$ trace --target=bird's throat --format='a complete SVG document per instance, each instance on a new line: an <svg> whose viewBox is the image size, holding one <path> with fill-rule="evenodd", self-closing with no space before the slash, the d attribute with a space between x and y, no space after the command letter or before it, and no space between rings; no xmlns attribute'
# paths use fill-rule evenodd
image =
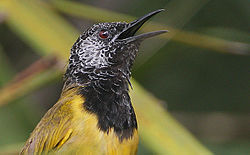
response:
<svg viewBox="0 0 250 155"><path fill-rule="evenodd" d="M127 78L120 74L120 75L112 77L107 78L103 77L96 77L96 80L91 80L86 86L82 87L80 93L85 98L85 102L83 106L86 110L97 115L98 121L98 127L103 131L108 133L112 128L120 140L131 138L135 129L137 129L137 123L135 114L133 109L128 91L129 91Z"/></svg>

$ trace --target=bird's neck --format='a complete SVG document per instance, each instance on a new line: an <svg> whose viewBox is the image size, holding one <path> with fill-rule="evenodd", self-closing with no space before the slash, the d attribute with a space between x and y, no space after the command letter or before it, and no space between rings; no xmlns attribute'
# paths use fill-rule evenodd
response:
<svg viewBox="0 0 250 155"><path fill-rule="evenodd" d="M129 73L124 70L114 70L106 69L108 70L102 69L104 70L93 70L89 72L82 75L81 79L77 81L84 87L81 87L80 94L85 98L85 102L83 105L86 110L97 115L98 119L98 127L103 131L108 133L110 129L114 128L113 129L119 138L120 140L127 139L133 136L134 129L137 129L137 123L135 114L133 109L128 91L129 91L128 83L129 83Z"/></svg>

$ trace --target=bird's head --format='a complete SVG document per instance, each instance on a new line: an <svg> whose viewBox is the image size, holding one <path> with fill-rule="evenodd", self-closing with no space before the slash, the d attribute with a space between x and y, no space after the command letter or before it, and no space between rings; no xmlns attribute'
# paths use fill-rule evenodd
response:
<svg viewBox="0 0 250 155"><path fill-rule="evenodd" d="M132 66L139 49L139 45L144 39L148 38L167 32L166 30L157 31L136 35L135 34L144 23L153 16L160 12L164 9L160 9L150 13L130 23L122 22L102 23L96 24L91 27L81 34L80 36L73 46L71 50L68 67L65 75L66 79L70 78L71 83L73 79L73 81L81 84L85 81L97 79L101 77L102 78L115 76L117 74L126 76L130 77L130 70Z"/></svg>

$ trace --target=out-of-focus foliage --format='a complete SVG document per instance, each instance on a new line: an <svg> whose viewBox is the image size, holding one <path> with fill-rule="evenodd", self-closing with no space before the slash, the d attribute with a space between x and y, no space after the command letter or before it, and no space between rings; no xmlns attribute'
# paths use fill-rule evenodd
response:
<svg viewBox="0 0 250 155"><path fill-rule="evenodd" d="M140 90L134 81L135 85L135 90L138 90L135 97L133 97L136 110L140 114L138 115L140 127L143 129L140 133L142 141L155 153L179 153L183 152L209 154L209 152L205 149L195 140L180 126L176 123L171 118L163 109L161 113L152 111L154 106L157 110L157 102L151 97ZM30 45L35 44L34 49L35 49L45 53L56 51L53 54L58 57L58 61L62 61L64 53L57 54L56 50L61 48L63 49L67 49L67 42L71 37L68 38L62 37L60 31L64 25L64 22L60 23L61 18L44 7L37 7L40 3L28 1L24 1L20 2L16 1L12 2L9 1L1 4L5 9L12 13L12 16L10 16L6 19L9 26L13 28L20 34L25 34L26 38L24 38ZM45 65L42 63L37 63L27 69L33 70L33 74L29 75L27 71L21 74L27 73L21 79L17 80L19 82L12 82L6 89L2 89L1 94L0 101L5 102L12 96L21 95L27 91L33 90L33 88L37 86L37 82L40 85L49 78L54 77L55 71L51 72L49 68L44 73L43 71L45 67L38 67ZM47 18L43 19L44 13L42 12L51 13L49 17L53 17L57 21L56 24L46 23ZM44 26L34 29L32 26L29 28L30 21L39 23ZM157 121L153 121L156 119L160 120L164 118L163 122L168 122L165 127ZM54 30L54 33L51 33L46 36L42 33L38 33L44 30L46 30L50 32ZM53 36L57 43L53 44L49 42L47 39ZM143 103L147 106L136 107ZM179 131L180 135L172 134ZM67 26L62 29L67 32ZM154 135L154 129L159 129ZM49 24L52 24L53 29L51 30ZM182 145L186 141L188 145ZM25 18L19 19L20 15ZM58 31L59 36L56 35L57 29ZM152 117L145 117L150 114ZM19 9L19 13L15 11ZM18 29L14 28L20 26ZM147 98L147 100L141 100ZM160 141L160 143L156 142Z"/></svg>
<svg viewBox="0 0 250 155"><path fill-rule="evenodd" d="M164 7L169 10L166 14L156 18L155 22L149 22L142 31L149 31L159 29L169 29L170 33L166 35L160 40L152 39L143 45L141 53L135 66L133 74L139 82L158 97L167 101L169 110L174 112L183 111L231 111L244 112L249 111L249 97L248 92L250 92L247 68L249 68L249 31L249 10L245 8L248 2L244 0L236 1L204 1L196 0L186 1L182 0L154 2L147 0L142 2L136 1L115 1L113 5L106 5L106 1L89 1L78 3L65 0L50 0L45 2L37 0L1 0L0 5L0 43L3 47L0 51L0 87L0 104L14 103L0 107L0 147L5 152L16 152L20 145L14 145L24 141L39 119L51 105L55 103L60 93L61 83L53 84L57 81L61 81L62 72L68 56L69 50L79 33L72 27L68 20L77 27L92 24L89 20L97 22L124 20L129 21L136 18L126 14L132 14L136 16L140 16L152 10ZM141 140L139 154L152 153L185 154L205 154L209 152L202 146L181 126L166 112L156 99L134 82L134 89L131 94L135 105L139 121ZM208 147L221 154L230 152L217 145L209 143ZM237 153L243 153L248 151L244 144L237 152L237 143L229 151ZM198 129L200 124L191 123L186 126L194 126ZM214 129L204 123L200 128ZM172 39L165 46L165 39ZM214 52L222 52L235 54L223 54ZM234 129L234 124L227 126ZM233 9L240 12L229 12ZM17 70L19 74L13 78ZM183 31L178 30L184 26ZM106 8L102 9L94 6ZM87 5L84 3L92 3ZM114 11L107 11L109 9Z"/></svg>

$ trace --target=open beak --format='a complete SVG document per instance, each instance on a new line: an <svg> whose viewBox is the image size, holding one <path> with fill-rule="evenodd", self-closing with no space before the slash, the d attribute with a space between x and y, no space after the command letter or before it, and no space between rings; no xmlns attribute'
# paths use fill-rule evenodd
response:
<svg viewBox="0 0 250 155"><path fill-rule="evenodd" d="M153 16L159 13L160 12L164 11L164 9L161 9L157 10L147 14L140 18L128 24L128 27L127 27L121 32L117 38L117 40L124 40L128 42L139 40L143 40L147 38L148 38L164 33L169 32L166 30L162 30L151 32L145 33L138 35L134 36L136 32L140 29L141 26Z"/></svg>

